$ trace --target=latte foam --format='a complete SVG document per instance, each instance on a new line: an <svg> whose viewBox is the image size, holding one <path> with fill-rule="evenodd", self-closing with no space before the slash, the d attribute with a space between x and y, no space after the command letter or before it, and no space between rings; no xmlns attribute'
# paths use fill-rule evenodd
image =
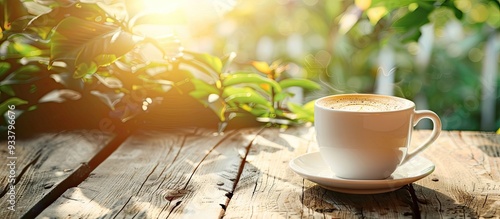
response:
<svg viewBox="0 0 500 219"><path fill-rule="evenodd" d="M321 100L318 104L324 107L336 110L344 111L361 112L375 112L394 111L401 110L407 108L411 106L411 102L403 99L386 97L376 96L344 96L333 98L325 99Z"/></svg>

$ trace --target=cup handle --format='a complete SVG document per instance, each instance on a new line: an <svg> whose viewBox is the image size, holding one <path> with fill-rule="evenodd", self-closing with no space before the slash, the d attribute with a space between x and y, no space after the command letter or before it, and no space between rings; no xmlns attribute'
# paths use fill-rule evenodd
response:
<svg viewBox="0 0 500 219"><path fill-rule="evenodd" d="M414 114L413 121L413 126L416 126L418 122L422 119L426 118L431 120L433 123L433 129L431 134L427 140L413 151L411 153L409 152L401 163L402 164L410 160L415 156L420 153L424 150L432 143L437 139L441 132L442 126L441 121L437 114L429 110L416 110Z"/></svg>

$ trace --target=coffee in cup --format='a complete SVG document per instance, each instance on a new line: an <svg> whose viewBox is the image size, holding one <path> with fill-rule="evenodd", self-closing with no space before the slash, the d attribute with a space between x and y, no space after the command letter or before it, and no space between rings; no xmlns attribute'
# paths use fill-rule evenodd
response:
<svg viewBox="0 0 500 219"><path fill-rule="evenodd" d="M388 177L395 171L397 167L421 152L437 139L441 130L441 123L439 118L434 112L427 110L415 110L415 105L412 101L402 98L384 95L364 94L343 94L324 97L315 101L315 123L316 137L322 157L337 177L352 179L384 179ZM423 118L431 119L434 125L433 130L426 142L411 152L408 151L413 127Z"/></svg>

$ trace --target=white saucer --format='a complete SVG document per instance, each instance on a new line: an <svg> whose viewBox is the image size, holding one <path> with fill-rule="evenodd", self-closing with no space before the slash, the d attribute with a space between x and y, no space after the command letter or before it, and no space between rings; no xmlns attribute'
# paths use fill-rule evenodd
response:
<svg viewBox="0 0 500 219"><path fill-rule="evenodd" d="M435 165L429 160L423 157L417 156L396 169L396 170L389 178L381 180L353 180L336 177L322 158L319 152L315 152L302 155L290 161L289 165L294 172L326 189L343 193L358 194L373 194L389 192L400 188L407 184L414 182L427 176L434 171Z"/></svg>

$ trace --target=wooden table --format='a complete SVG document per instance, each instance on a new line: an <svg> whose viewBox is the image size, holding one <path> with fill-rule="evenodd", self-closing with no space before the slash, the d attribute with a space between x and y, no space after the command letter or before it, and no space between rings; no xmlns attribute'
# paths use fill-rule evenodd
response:
<svg viewBox="0 0 500 219"><path fill-rule="evenodd" d="M213 130L192 128L169 130L143 130L128 134L109 134L96 131L71 131L41 134L31 138L16 140L15 154L11 157L4 141L1 148L0 187L1 218L225 218L420 218L500 218L500 136L494 133L455 131L444 131L436 142L422 154L436 165L435 171L425 178L392 192L372 195L352 195L327 190L295 174L288 166L290 160L302 154L317 151L314 129L310 127L294 127L286 130L275 128L251 128L227 131L223 134L214 134ZM423 141L430 131L414 131L413 145ZM14 190L10 189L12 178L16 182ZM15 165L7 165L14 160Z"/></svg>

